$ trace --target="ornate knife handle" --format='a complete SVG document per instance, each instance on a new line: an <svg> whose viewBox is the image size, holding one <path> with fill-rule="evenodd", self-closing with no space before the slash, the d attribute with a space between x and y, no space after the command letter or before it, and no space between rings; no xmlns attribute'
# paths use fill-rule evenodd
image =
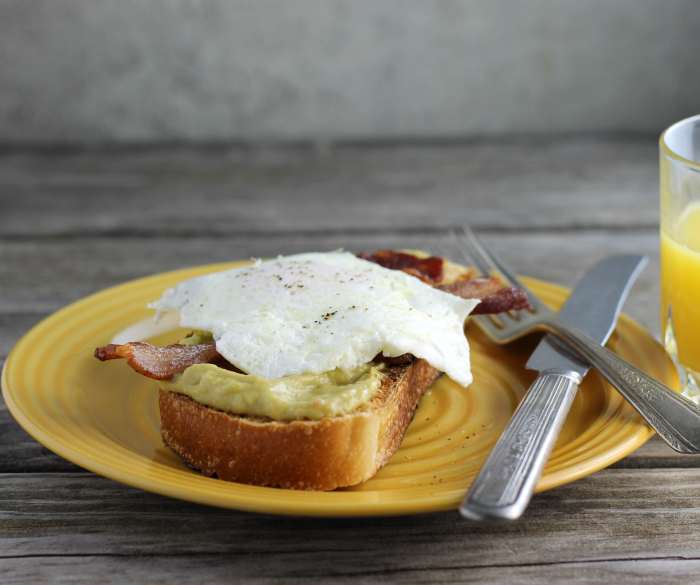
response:
<svg viewBox="0 0 700 585"><path fill-rule="evenodd" d="M473 520L510 521L518 519L527 507L572 403L581 379L579 373L550 370L541 373L526 394L478 475L460 509L462 515Z"/></svg>
<svg viewBox="0 0 700 585"><path fill-rule="evenodd" d="M564 322L553 318L544 324L544 328L554 334L572 348L601 373L646 420L663 439L675 450L682 453L700 453L700 408L691 401L669 388Z"/></svg>

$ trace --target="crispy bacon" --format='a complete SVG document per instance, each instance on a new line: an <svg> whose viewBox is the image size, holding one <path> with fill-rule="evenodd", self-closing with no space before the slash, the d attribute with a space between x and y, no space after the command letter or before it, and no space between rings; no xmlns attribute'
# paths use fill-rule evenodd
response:
<svg viewBox="0 0 700 585"><path fill-rule="evenodd" d="M502 288L495 293L482 298L480 302L471 313L473 315L494 314L512 310L521 310L530 308L530 303L524 291L518 288Z"/></svg>
<svg viewBox="0 0 700 585"><path fill-rule="evenodd" d="M216 349L215 342L192 346L180 345L173 345L163 348L157 347L141 342L133 342L122 345L111 344L95 349L95 357L103 361L114 359L126 359L129 366L139 373L150 378L158 380L166 380L171 378L173 374L182 372L191 365L203 363L214 363L223 359Z"/></svg>
<svg viewBox="0 0 700 585"><path fill-rule="evenodd" d="M441 281L444 273L443 258L439 257L431 257L422 259L412 255L388 250L381 250L374 253L362 253L357 256L359 257L389 269L401 270L419 278L423 281L432 284Z"/></svg>
<svg viewBox="0 0 700 585"><path fill-rule="evenodd" d="M408 353L397 356L391 357L385 356L382 352L373 359L374 362L380 362L384 363L388 365L396 365L408 363L412 362L414 358L413 354Z"/></svg>
<svg viewBox="0 0 700 585"><path fill-rule="evenodd" d="M492 277L478 277L472 279L446 284L433 285L437 288L463 298L477 298L481 301L471 314L475 315L484 314L493 314L513 310L529 309L530 305L525 292L517 288L501 288L499 279Z"/></svg>
<svg viewBox="0 0 700 585"><path fill-rule="evenodd" d="M494 277L482 277L484 276L447 284L438 284L433 286L439 289L452 294L466 299L475 298L482 298L497 293L500 289L500 281Z"/></svg>
<svg viewBox="0 0 700 585"><path fill-rule="evenodd" d="M439 257L433 257L422 259L412 255L388 250L382 250L371 254L367 253L358 254L360 258L376 263L386 268L403 271L417 277L443 291L465 298L478 298L482 301L475 309L472 314L490 314L513 310L529 309L530 305L525 292L516 288L501 288L498 278L483 276L447 284L435 284L442 280L444 272L443 259Z"/></svg>

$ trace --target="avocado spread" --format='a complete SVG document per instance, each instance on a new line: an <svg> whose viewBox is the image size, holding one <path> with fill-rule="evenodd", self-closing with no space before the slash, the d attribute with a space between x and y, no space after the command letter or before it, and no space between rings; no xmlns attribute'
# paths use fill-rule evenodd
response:
<svg viewBox="0 0 700 585"><path fill-rule="evenodd" d="M384 364L369 363L349 371L339 369L319 374L302 374L273 379L233 372L211 364L199 364L188 367L182 374L176 374L171 380L158 382L161 390L185 394L201 404L236 414L265 417L277 420L319 419L327 417L344 415L354 411L374 397L382 383ZM212 333L196 330L177 343L181 345L197 345L214 341Z"/></svg>
<svg viewBox="0 0 700 585"><path fill-rule="evenodd" d="M212 364L199 364L188 367L182 374L176 374L171 381L159 381L160 388L167 391L185 394L199 403L232 413L266 417L276 420L318 419L351 413L374 397L382 383L382 364L370 363L349 371L339 369L321 374L304 374L271 379L229 371Z"/></svg>
<svg viewBox="0 0 700 585"><path fill-rule="evenodd" d="M189 335L182 339L177 343L180 345L193 346L215 341L214 340L213 335L209 332L197 330L193 330Z"/></svg>

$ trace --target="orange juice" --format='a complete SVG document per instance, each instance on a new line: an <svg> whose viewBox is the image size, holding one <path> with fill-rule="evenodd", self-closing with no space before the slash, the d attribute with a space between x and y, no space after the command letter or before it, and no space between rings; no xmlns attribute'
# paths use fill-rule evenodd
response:
<svg viewBox="0 0 700 585"><path fill-rule="evenodd" d="M662 338L666 340L667 316L668 306L671 311L677 356L682 365L693 370L698 380L700 369L700 204L692 204L684 212L675 224L669 227L673 231L669 234L663 225L661 232L661 305L662 309L661 322Z"/></svg>

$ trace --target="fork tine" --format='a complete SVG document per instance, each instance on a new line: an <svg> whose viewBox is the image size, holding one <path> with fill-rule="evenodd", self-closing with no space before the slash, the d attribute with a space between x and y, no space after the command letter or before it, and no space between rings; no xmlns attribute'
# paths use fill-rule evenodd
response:
<svg viewBox="0 0 700 585"><path fill-rule="evenodd" d="M477 268L481 274L486 275L496 273L500 280L509 286L514 286L527 290L519 281L511 269L505 265L487 245L465 224L461 229L448 231L448 238L438 238L429 245L444 257L454 260L460 259L464 261L465 265Z"/></svg>
<svg viewBox="0 0 700 585"><path fill-rule="evenodd" d="M475 266L477 261L468 253L463 246L459 246L455 242L442 238L438 238L430 244L433 250L440 255L453 261L464 263L465 266ZM448 236L452 233L448 232Z"/></svg>
<svg viewBox="0 0 700 585"><path fill-rule="evenodd" d="M470 243L471 247L475 248L478 252L490 266L490 272L491 270L503 276L506 281L512 286L524 289L525 287L519 280L515 274L497 255L483 240L480 236L475 233L469 226L465 224L461 228L463 238Z"/></svg>
<svg viewBox="0 0 700 585"><path fill-rule="evenodd" d="M448 259L455 261L465 261L465 266L478 267L479 263L473 255L465 247L462 242L451 236L456 235L452 232L447 232L451 239L439 238L430 242L429 246L423 248L427 250L432 248L433 251ZM488 329L493 335L503 328L503 315L512 316L507 313L499 315L481 315L471 317L479 322L482 327ZM484 274L488 274L488 266L485 271L479 268Z"/></svg>
<svg viewBox="0 0 700 585"><path fill-rule="evenodd" d="M481 256L474 254L472 249L465 245L464 241L458 239L454 231L448 231L448 238L440 238L435 241L433 246L438 253L444 257L449 259L477 269L479 273L485 275L489 274L491 269L489 265L485 263Z"/></svg>
<svg viewBox="0 0 700 585"><path fill-rule="evenodd" d="M522 289L527 294L531 307L530 311L508 311L497 316L493 315L475 316L476 320L482 323L485 328L494 332L504 327L507 321L514 321L523 324L529 320L528 315L538 313L544 310L549 311L548 307L521 282L514 273L485 243L482 239L465 224L460 229L448 231L448 238L437 238L424 248L433 250L443 256L454 261L464 261L466 265L477 268L483 275L494 274L507 286L512 286Z"/></svg>
<svg viewBox="0 0 700 585"><path fill-rule="evenodd" d="M468 226L464 225L461 229L452 229L448 231L447 238L438 238L428 244L424 244L424 250L432 249L443 256L455 261L463 262L467 266L475 267L482 275L487 275L493 272L497 273L506 284L510 279L506 271L501 274L498 266L490 258L496 254L486 252L488 248Z"/></svg>
<svg viewBox="0 0 700 585"><path fill-rule="evenodd" d="M468 261L468 265L476 267L482 275L486 275L490 274L494 267L486 261L486 257L479 249L474 246L472 241L467 238L457 230L451 230L447 233L453 249L463 258Z"/></svg>
<svg viewBox="0 0 700 585"><path fill-rule="evenodd" d="M463 224L460 229L455 232L459 239L459 243L469 247L470 253L482 259L482 262L489 266L484 269L480 268L487 274L493 271L504 281L510 286L513 286L524 290L528 296L532 309L537 311L545 307L536 295L532 294L529 290L518 278L511 268L503 262L491 248L467 225Z"/></svg>

